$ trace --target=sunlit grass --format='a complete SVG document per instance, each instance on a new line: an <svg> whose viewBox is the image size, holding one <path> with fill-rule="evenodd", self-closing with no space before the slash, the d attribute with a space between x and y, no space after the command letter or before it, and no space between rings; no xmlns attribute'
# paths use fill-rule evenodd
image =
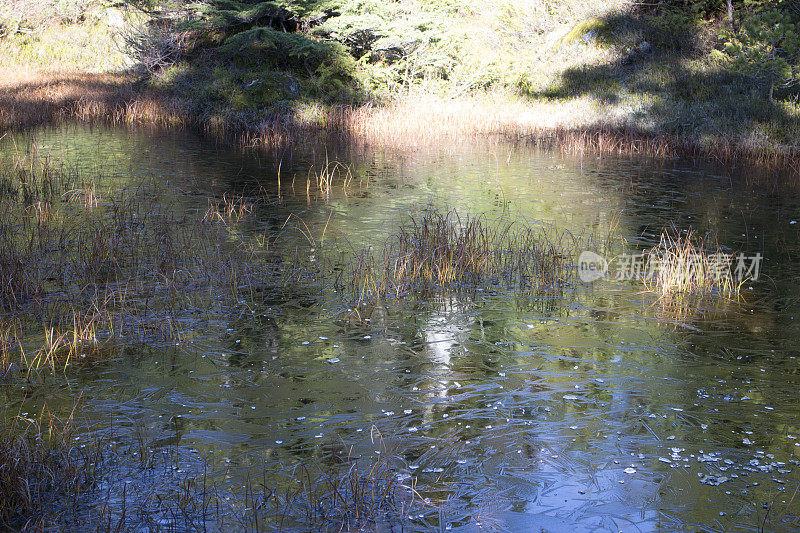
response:
<svg viewBox="0 0 800 533"><path fill-rule="evenodd" d="M718 246L712 246L708 240L698 239L693 233L675 234L663 232L658 245L647 251L644 257L651 274L643 278L646 288L664 298L671 298L677 295L707 296L715 295L727 298L737 298L744 280L737 280L732 269L733 255L722 251Z"/></svg>
<svg viewBox="0 0 800 533"><path fill-rule="evenodd" d="M356 309L363 304L372 304L382 298L398 298L416 292L471 290L480 287L504 288L518 294L558 293L571 285L575 276L574 262L582 244L586 245L590 239L579 239L568 232L511 221L490 222L485 217L461 215L455 210L444 212L429 209L423 215L406 219L379 253L366 248L340 260L348 264L335 283L354 298Z"/></svg>

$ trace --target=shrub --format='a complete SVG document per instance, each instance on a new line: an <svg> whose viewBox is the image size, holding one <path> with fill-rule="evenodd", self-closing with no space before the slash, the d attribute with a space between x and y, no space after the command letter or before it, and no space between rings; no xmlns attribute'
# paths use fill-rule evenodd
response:
<svg viewBox="0 0 800 533"><path fill-rule="evenodd" d="M38 1L24 0L3 0L0 4L0 37L17 33L26 33L37 32L50 24L66 22L78 22L83 18L90 7L95 4L97 0L42 0Z"/></svg>

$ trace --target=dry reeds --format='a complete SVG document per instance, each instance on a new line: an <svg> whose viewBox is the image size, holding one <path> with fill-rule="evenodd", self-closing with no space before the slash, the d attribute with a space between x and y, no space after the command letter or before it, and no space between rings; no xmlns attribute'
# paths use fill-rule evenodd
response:
<svg viewBox="0 0 800 533"><path fill-rule="evenodd" d="M174 97L154 92L139 92L134 87L135 80L130 74L39 73L2 69L0 73L0 125L0 131L64 121L76 120L88 122L104 122L123 125L147 125L161 127L187 126L190 122L181 102Z"/></svg>
<svg viewBox="0 0 800 533"><path fill-rule="evenodd" d="M137 90L134 77L128 74L53 73L49 74L0 71L0 118L0 130L68 120L163 127L191 127L250 146L282 147L301 139L316 138L324 141L360 145L365 144L404 149L446 141L450 142L489 136L528 141L555 147L571 154L593 153L646 156L660 159L681 156L699 158L730 166L747 166L774 173L780 171L796 177L800 172L796 148L781 146L754 146L722 136L710 143L691 136L646 132L634 127L604 119L589 112L579 119L581 104L515 100L506 96L488 95L452 100L410 96L384 104L326 106L311 105L257 122L246 122L238 115L210 117L191 115L192 104L161 90ZM324 189L329 185L327 168L317 175L318 188Z"/></svg>
<svg viewBox="0 0 800 533"><path fill-rule="evenodd" d="M113 318L108 312L104 311L88 316L73 312L72 317L72 326L65 331L61 332L54 327L47 327L44 332L44 341L29 360L20 347L22 358L29 372L37 372L44 369L48 369L54 372L59 370L64 371L71 365L108 360L117 352L119 341L114 331ZM18 340L16 344L21 347L23 343Z"/></svg>
<svg viewBox="0 0 800 533"><path fill-rule="evenodd" d="M386 268L390 282L397 292L403 292L407 287L418 284L440 286L456 286L465 284L496 283L500 280L523 287L556 287L568 281L571 276L571 263L575 242L565 242L564 238L556 240L545 232L513 222L492 226L482 217L460 216L457 211L442 213L430 211L418 219L411 218L409 224L402 226L390 246ZM566 244L574 245L567 249Z"/></svg>
<svg viewBox="0 0 800 533"><path fill-rule="evenodd" d="M209 206L202 220L207 223L222 223L229 226L236 224L246 217L252 214L254 209L252 202L242 196L229 196L226 192L220 200L209 199Z"/></svg>
<svg viewBox="0 0 800 533"><path fill-rule="evenodd" d="M340 280L344 280L342 287L355 297L356 306L384 297L398 297L416 290L457 290L473 288L484 285L508 287L519 293L559 292L574 279L574 259L579 249L579 239L567 232L529 226L513 221L490 223L483 217L460 216L457 211L441 212L430 210L419 218L410 217L387 243L381 255L377 256L370 250L361 250L351 258L349 268Z"/></svg>
<svg viewBox="0 0 800 533"><path fill-rule="evenodd" d="M329 161L326 154L325 162L320 171L315 174L315 179L317 188L325 197L329 197L333 190L334 185L338 182L346 195L348 189L354 181L354 177L350 167L337 161ZM310 186L310 177L307 181L307 186L306 191L309 192Z"/></svg>
<svg viewBox="0 0 800 533"><path fill-rule="evenodd" d="M645 273L642 278L647 289L658 294L663 298L671 298L677 295L688 295L704 297L711 295L717 295L728 298L736 298L745 279L736 279L731 266L733 255L722 251L718 246L711 246L707 240L697 239L693 233L678 234L663 232L658 245L643 254Z"/></svg>
<svg viewBox="0 0 800 533"><path fill-rule="evenodd" d="M16 530L30 530L54 527L61 510L75 506L82 493L93 486L97 449L85 448L80 452L66 444L72 440L73 428L71 415L65 420L60 420L51 414L45 406L37 419L18 416L12 418L0 417L0 527Z"/></svg>

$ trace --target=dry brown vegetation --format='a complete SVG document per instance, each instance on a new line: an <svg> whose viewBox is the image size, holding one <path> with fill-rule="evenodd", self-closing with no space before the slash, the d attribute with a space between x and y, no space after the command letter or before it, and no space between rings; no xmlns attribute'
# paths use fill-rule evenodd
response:
<svg viewBox="0 0 800 533"><path fill-rule="evenodd" d="M442 100L426 98L407 99L384 105L309 107L300 109L293 114L252 124L229 121L201 123L188 112L186 102L155 90L138 91L133 76L125 74L46 73L0 73L0 131L70 120L156 127L191 127L251 146L282 146L308 136L320 137L333 142L374 145L402 149L446 141L451 142L487 135L546 144L574 154L588 153L634 155L658 158L685 156L701 158L727 165L751 166L795 176L800 174L796 150L785 147L754 147L724 139L705 147L693 139L648 133L614 123L581 122L571 118L567 105L549 104L526 105L519 101L493 101L487 96L454 100Z"/></svg>
<svg viewBox="0 0 800 533"><path fill-rule="evenodd" d="M134 86L134 78L128 74L56 73L38 73L21 70L12 71L2 70L0 76L0 131L27 127L68 120L93 121L130 125L149 125L164 127L188 125L188 119L177 100L150 92L139 93Z"/></svg>

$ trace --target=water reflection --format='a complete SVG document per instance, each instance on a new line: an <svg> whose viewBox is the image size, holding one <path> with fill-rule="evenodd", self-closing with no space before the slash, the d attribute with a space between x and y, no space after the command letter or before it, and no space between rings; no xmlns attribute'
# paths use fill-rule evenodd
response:
<svg viewBox="0 0 800 533"><path fill-rule="evenodd" d="M750 187L736 179L680 162L661 164L638 160L571 158L521 145L464 147L450 151L327 153L323 147L298 147L290 154L239 153L185 134L157 135L118 130L71 128L33 132L39 146L70 164L102 169L110 187L142 188L180 211L203 213L210 198L233 192L263 195L253 219L235 229L272 235L276 249L311 255L368 245L379 248L404 218L429 207L523 218L580 233L616 231L631 246L654 242L665 226L714 232L721 244L733 250L758 251L766 258L766 280L747 288L742 301L714 303L683 316L642 293L640 285L602 281L555 297L521 298L493 289L399 301L380 301L360 320L346 320L330 287L316 284L259 295L238 314L207 321L184 347L131 346L111 365L84 370L71 385L84 391L86 412L100 427L121 426L118 447L132 446L142 433L149 448L185 452L187 469L198 468L203 454L232 493L265 464L285 472L303 461L330 465L375 454L373 427L396 453L395 473L416 479L423 494L452 496L441 510L408 525L413 530L442 525L468 531L487 526L513 531L531 529L652 531L699 527L708 530L757 529L762 503L790 501L798 484L800 368L796 346L800 325L797 254L800 208L796 196ZM347 161L367 185L355 194L306 195L305 177L327 157ZM0 388L3 401L28 413L43 405L71 405L70 387L27 392ZM301 232L281 231L290 215L298 216L316 241L312 244ZM796 517L788 512L784 522L770 522L772 530L797 528ZM279 162L283 189L276 189Z"/></svg>

